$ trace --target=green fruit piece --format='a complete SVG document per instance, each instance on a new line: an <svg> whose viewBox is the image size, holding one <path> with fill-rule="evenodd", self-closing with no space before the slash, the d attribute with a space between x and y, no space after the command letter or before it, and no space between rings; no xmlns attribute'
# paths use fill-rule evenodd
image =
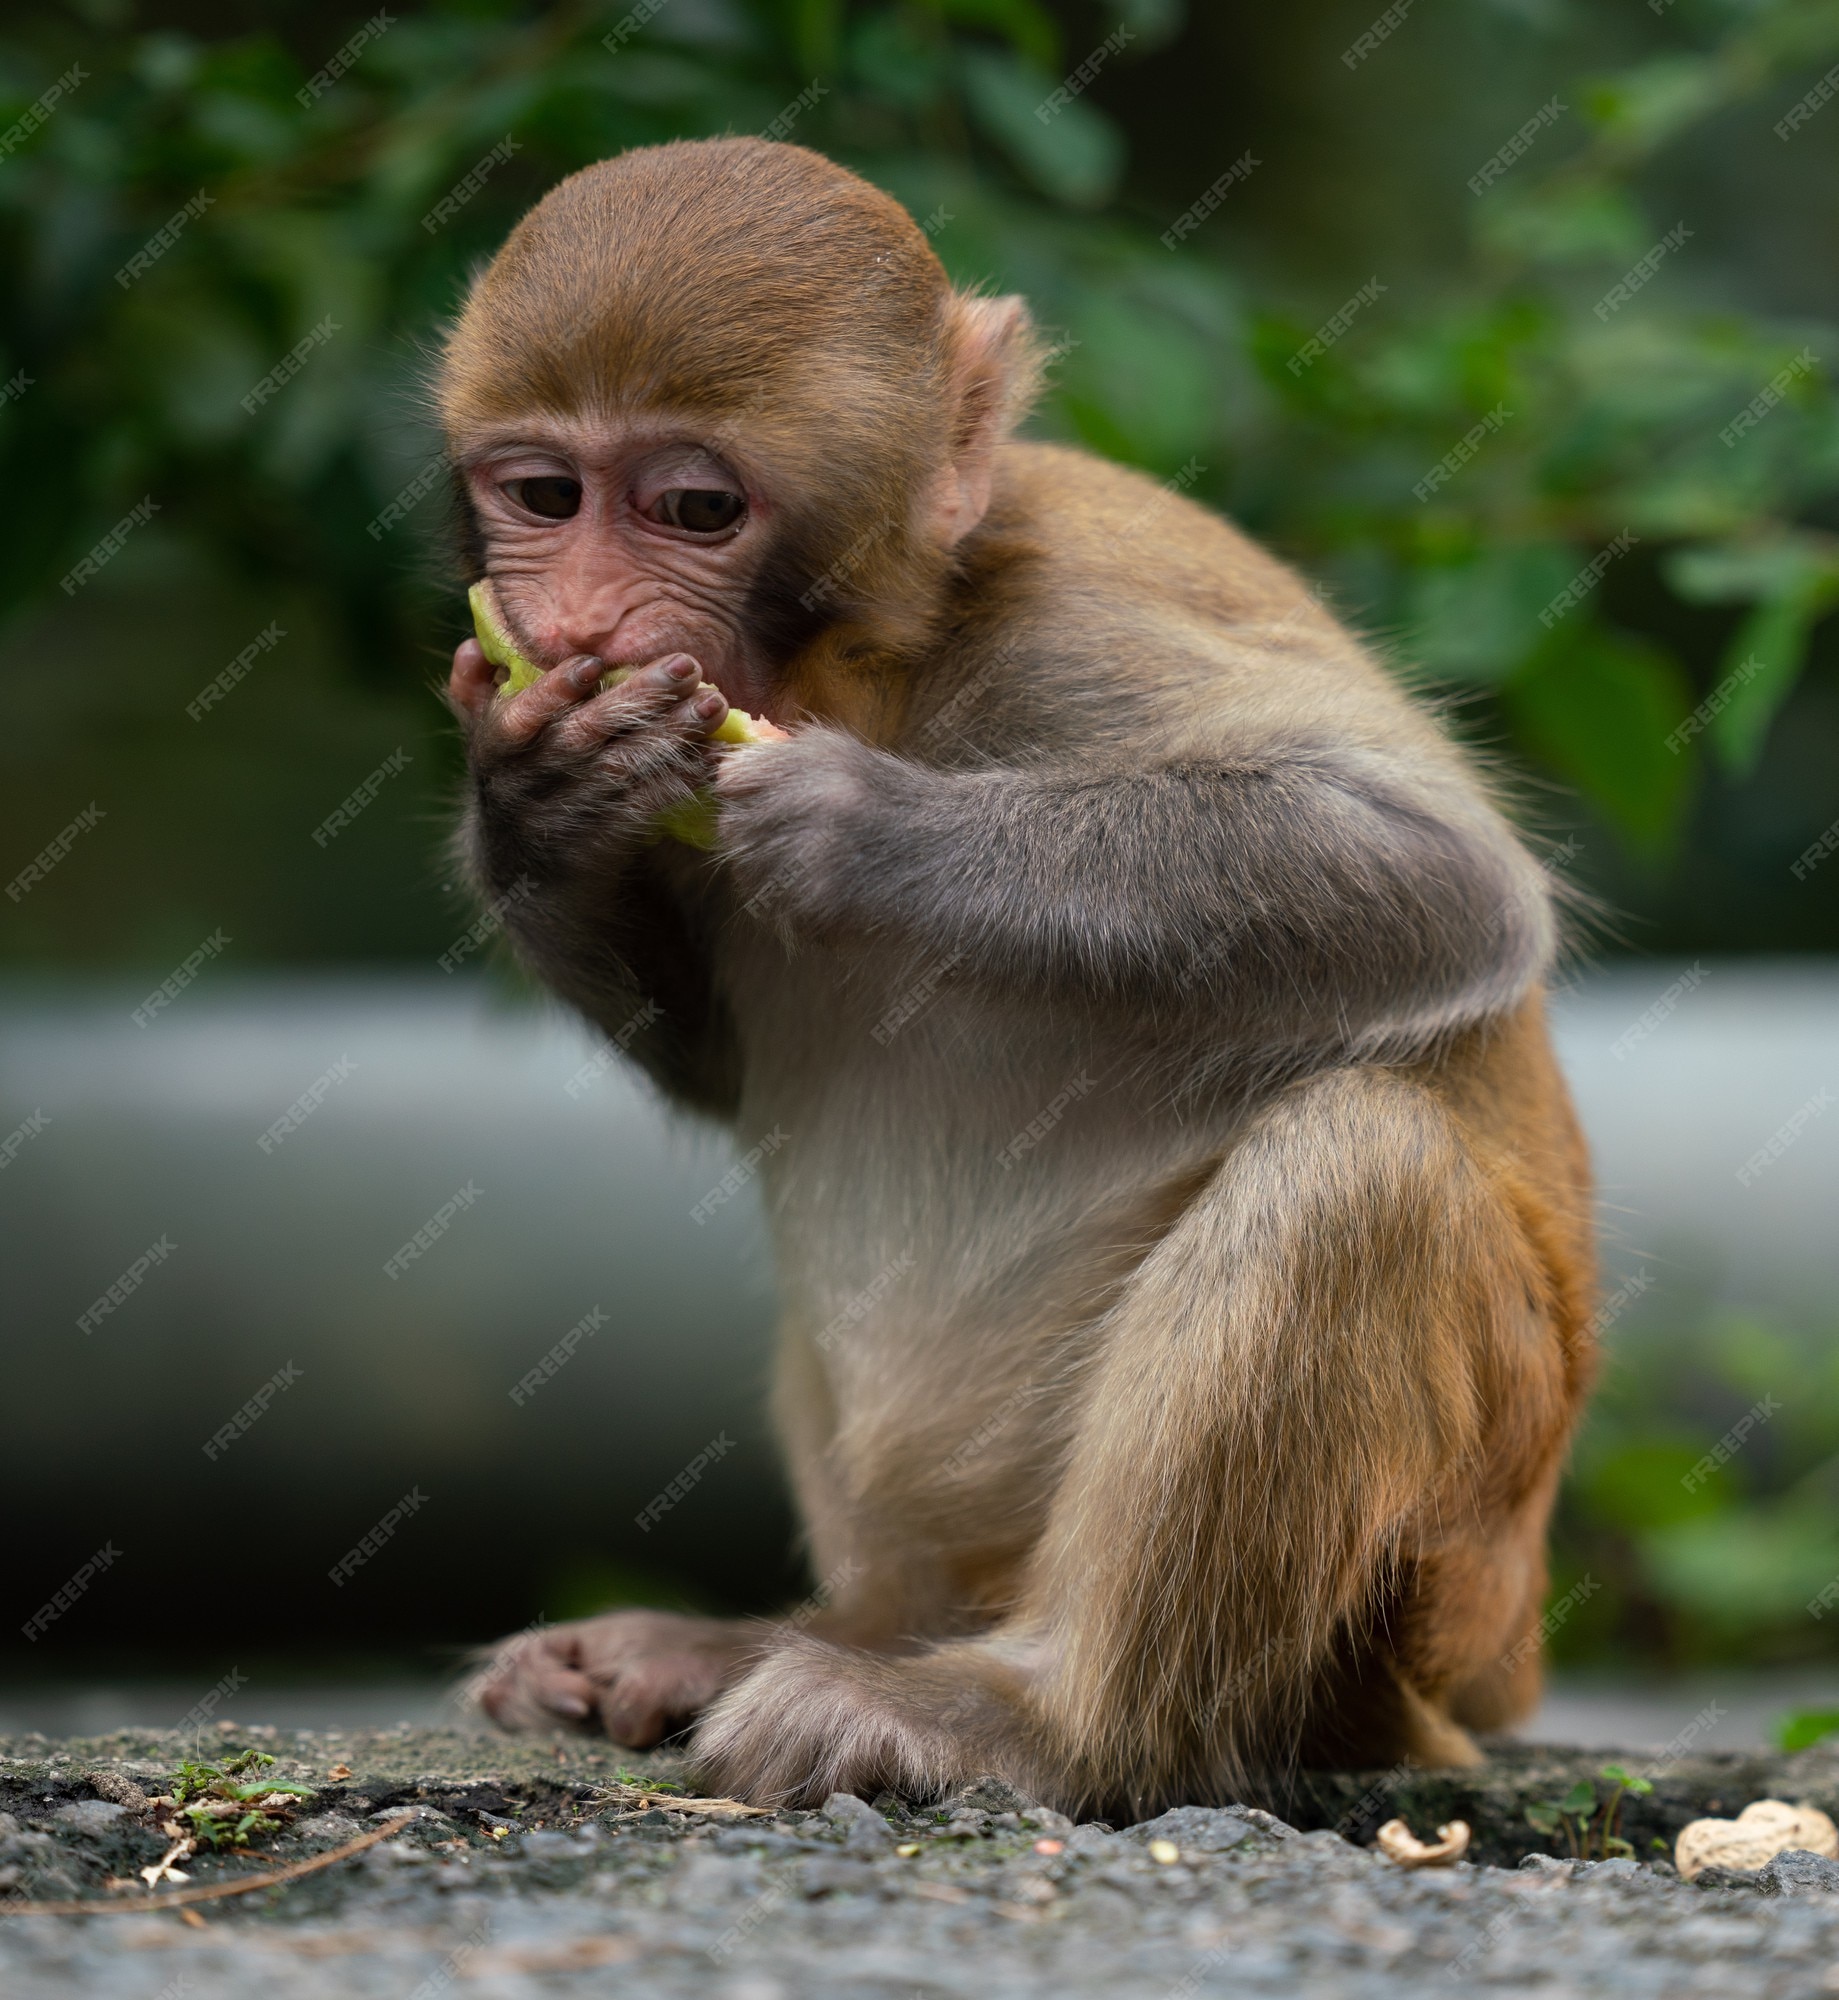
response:
<svg viewBox="0 0 1839 2000"><path fill-rule="evenodd" d="M471 587L468 596L476 636L488 663L508 670L509 678L498 688L499 699L507 698L536 683L542 672L516 647L502 618L491 583L487 578Z"/></svg>
<svg viewBox="0 0 1839 2000"><path fill-rule="evenodd" d="M712 742L738 745L748 745L784 739L785 733L742 710L731 706L724 717L722 724L712 733Z"/></svg>

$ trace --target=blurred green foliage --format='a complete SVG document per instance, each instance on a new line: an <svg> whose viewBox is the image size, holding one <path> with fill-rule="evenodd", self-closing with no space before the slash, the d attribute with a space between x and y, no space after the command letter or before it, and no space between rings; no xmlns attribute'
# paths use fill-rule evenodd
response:
<svg viewBox="0 0 1839 2000"><path fill-rule="evenodd" d="M1839 587L1839 541L1821 522L1839 486L1839 425L1824 365L1832 329L1701 307L1679 270L1707 249L1684 240L1624 305L1603 304L1675 222L1642 198L1643 173L1661 153L1839 52L1839 8L1824 0L1699 9L1689 44L1580 84L1548 135L1476 202L1468 256L1435 293L1369 301L1358 329L1299 360L1325 313L1235 274L1203 231L1172 247L1116 197L1127 166L1125 135L1087 91L1040 115L1080 50L1037 0L668 0L530 9L479 0L393 16L316 95L309 81L361 22L209 38L133 26L99 1L14 27L0 46L0 124L18 117L75 64L83 76L0 165L0 374L30 381L0 414L0 466L18 507L0 549L0 615L43 598L128 507L148 493L240 576L309 590L337 612L352 657L397 664L427 640L430 611L415 553L435 543L442 502L423 498L405 530L375 531L384 507L437 451L418 406L422 366L474 263L555 177L610 151L679 134L763 128L816 85L790 134L848 160L904 197L959 276L1022 289L1066 345L1042 424L1227 503L1301 559L1412 665L1452 688L1488 690L1526 760L1584 794L1634 851L1658 855L1677 835L1701 755L1747 773ZM1551 617L1557 593L1622 535L1679 605L1733 607L1716 683L1726 696L1696 740L1671 738L1698 698L1662 615L1644 631L1609 614L1606 587ZM310 329L330 319L337 331L252 415L241 400ZM1132 0L1127 64L1181 26L1168 0ZM1413 491L1490 411L1509 413L1426 499ZM1784 370L1783 400L1733 443L1726 428ZM188 202L198 209L140 273L128 264ZM1219 168L1198 146L1197 197Z"/></svg>
<svg viewBox="0 0 1839 2000"><path fill-rule="evenodd" d="M1783 1720L1776 1732L1776 1745L1786 1754L1793 1754L1839 1732L1839 1709L1813 1709L1794 1712Z"/></svg>
<svg viewBox="0 0 1839 2000"><path fill-rule="evenodd" d="M1559 1661L1661 1662L1680 1669L1734 1663L1790 1665L1833 1656L1839 1606L1839 1326L1805 1325L1790 1329L1714 1310L1693 1323L1676 1310L1609 1334L1603 1374L1560 1501L1553 1547L1554 1602L1575 1598L1552 1622L1550 1649Z"/></svg>

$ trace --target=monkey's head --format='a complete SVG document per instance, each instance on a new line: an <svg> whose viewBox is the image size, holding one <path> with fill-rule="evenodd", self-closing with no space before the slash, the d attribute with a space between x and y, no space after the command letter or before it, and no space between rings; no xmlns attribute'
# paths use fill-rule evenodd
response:
<svg viewBox="0 0 1839 2000"><path fill-rule="evenodd" d="M686 652L740 705L771 710L787 663L826 630L872 645L900 646L923 631L960 544L987 510L997 447L1031 396L1040 364L1024 305L955 293L924 235L895 200L802 147L731 138L638 149L571 175L524 217L473 289L442 355L436 400L499 601L540 663L587 653L621 665Z"/></svg>

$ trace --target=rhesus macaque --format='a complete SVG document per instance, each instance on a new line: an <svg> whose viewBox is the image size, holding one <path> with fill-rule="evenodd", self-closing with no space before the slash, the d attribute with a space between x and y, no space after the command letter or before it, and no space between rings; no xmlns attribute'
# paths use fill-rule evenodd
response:
<svg viewBox="0 0 1839 2000"><path fill-rule="evenodd" d="M572 175L529 212L476 284L446 347L437 394L468 509L473 558L542 679L504 700L474 640L457 649L450 688L471 761L463 851L525 963L608 1033L655 1007L631 1052L679 1103L759 1140L783 1305L774 1410L828 1610L798 1627L618 1611L506 1650L484 1703L506 1725L583 1722L639 1747L692 1723L700 1781L751 1801L817 1801L835 1790L931 1792L988 1771L1067 1811L1127 1816L1230 1797L1285 1766L1459 1763L1535 1700L1545 1518L1591 1365L1592 1239L1586 1160L1542 1018L1555 929L1545 881L1465 757L1286 568L1197 504L1076 450L1015 439L1041 364L1023 303L959 293L897 203L809 150L739 138L641 149ZM713 852L656 837L655 816L712 784L720 808ZM773 719L789 740L722 750L709 740L730 702Z"/></svg>

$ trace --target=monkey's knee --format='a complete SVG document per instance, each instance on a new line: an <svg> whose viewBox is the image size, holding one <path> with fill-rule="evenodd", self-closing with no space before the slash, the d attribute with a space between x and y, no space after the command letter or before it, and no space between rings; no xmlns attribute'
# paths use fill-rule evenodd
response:
<svg viewBox="0 0 1839 2000"><path fill-rule="evenodd" d="M1293 1456L1291 1482L1370 1467L1369 1483L1342 1491L1371 1507L1404 1512L1432 1485L1474 1462L1495 1370L1489 1356L1527 1325L1526 1297L1511 1219L1447 1113L1428 1091L1390 1072L1348 1069L1313 1078L1275 1099L1230 1163L1223 1201L1231 1259L1219 1275L1231 1292L1228 1364L1260 1356L1271 1368L1245 1415L1277 1423Z"/></svg>
<svg viewBox="0 0 1839 2000"><path fill-rule="evenodd" d="M1497 1163L1477 1154L1462 1126L1430 1088L1395 1071L1351 1068L1312 1079L1278 1098L1245 1143L1240 1200L1263 1198L1270 1207L1258 1241L1261 1280L1275 1290L1265 1305L1287 1332L1340 1370L1358 1393L1342 1412L1359 1429L1422 1438L1435 1474L1489 1493L1489 1513L1503 1521L1544 1484L1571 1415L1564 1358L1547 1271L1518 1211L1517 1191ZM1368 1386L1382 1390L1380 1402L1364 1401ZM1325 1437L1321 1449L1332 1455L1340 1441Z"/></svg>

